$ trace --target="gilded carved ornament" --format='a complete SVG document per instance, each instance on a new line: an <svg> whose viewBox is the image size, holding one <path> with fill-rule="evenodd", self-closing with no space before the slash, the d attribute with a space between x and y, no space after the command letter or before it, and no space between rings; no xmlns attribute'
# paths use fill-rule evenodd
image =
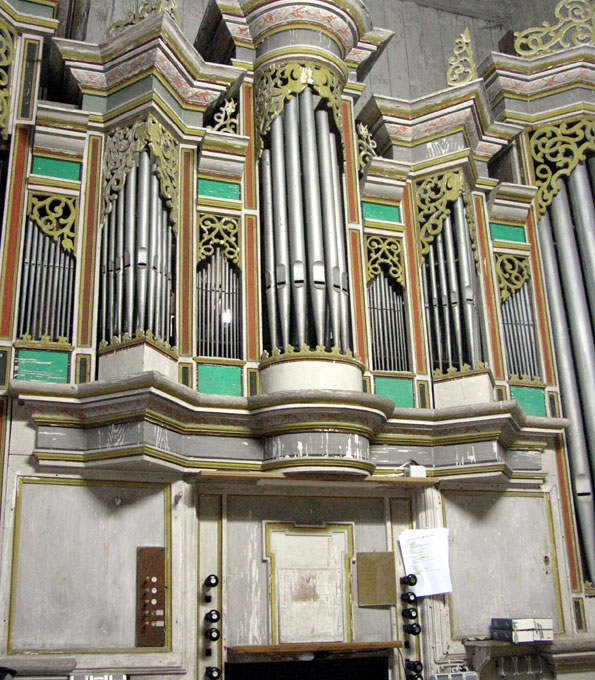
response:
<svg viewBox="0 0 595 680"><path fill-rule="evenodd" d="M48 236L55 241L59 241L64 251L75 255L76 222L78 211L78 202L76 197L41 193L34 193L29 195L28 208L28 217L34 223Z"/></svg>
<svg viewBox="0 0 595 680"><path fill-rule="evenodd" d="M299 94L310 85L316 93L326 100L333 113L334 119L338 129L342 130L341 105L341 96L343 84L338 76L330 68L314 62L305 62L274 63L259 70L255 78L255 109L258 135L257 144L258 156L262 153L263 140L269 131L273 120L282 112L285 102L293 95Z"/></svg>
<svg viewBox="0 0 595 680"><path fill-rule="evenodd" d="M395 237L375 235L366 235L366 241L367 263L367 281L370 282L381 273L383 266L388 275L404 288L405 282L403 259L402 244L400 239Z"/></svg>
<svg viewBox="0 0 595 680"><path fill-rule="evenodd" d="M466 28L464 32L455 40L454 55L448 59L450 65L446 74L447 82L449 86L456 86L470 81L476 78L477 76L470 37L469 28Z"/></svg>
<svg viewBox="0 0 595 680"><path fill-rule="evenodd" d="M540 127L531 133L529 138L531 155L534 165L534 171L536 182L539 188L537 196L537 204L539 215L543 215L560 189L559 179L564 176L569 176L580 161L585 160L588 151L595 151L595 121L588 119L582 119L568 122L551 123Z"/></svg>
<svg viewBox="0 0 595 680"><path fill-rule="evenodd" d="M135 25L144 19L159 13L165 12L169 14L173 20L177 23L177 0L140 0L137 4L137 9L134 11L128 11L125 19L114 23L110 28L109 32L112 37L129 26Z"/></svg>
<svg viewBox="0 0 595 680"><path fill-rule="evenodd" d="M232 99L224 101L213 117L213 125L207 126L207 129L232 134L237 134L239 130L239 121L237 113L237 102Z"/></svg>
<svg viewBox="0 0 595 680"><path fill-rule="evenodd" d="M501 303L505 302L509 297L521 289L524 284L531 278L531 272L529 258L527 257L508 254L496 254L495 262L496 264L496 271Z"/></svg>
<svg viewBox="0 0 595 680"><path fill-rule="evenodd" d="M555 13L557 23L553 25L546 21L542 22L541 26L526 29L520 32L515 32L514 48L518 55L525 57L538 57L551 52L581 45L595 45L595 0L563 0L556 6Z"/></svg>
<svg viewBox="0 0 595 680"><path fill-rule="evenodd" d="M107 137L106 142L103 167L104 176L103 197L104 203L103 214L104 218L111 211L118 192L123 188L128 174L135 165L135 155L148 145L155 165L155 170L159 179L160 191L170 211L170 219L176 232L178 197L178 181L179 173L178 144L174 137L150 114L145 120L137 121L129 126L117 128Z"/></svg>
<svg viewBox="0 0 595 680"><path fill-rule="evenodd" d="M14 34L7 24L0 20L0 135L5 141L8 137L8 132L10 105L9 72L9 68L14 59L14 44L15 38Z"/></svg>
<svg viewBox="0 0 595 680"><path fill-rule="evenodd" d="M373 158L377 156L376 150L377 144L373 138L366 124L359 122L356 127L358 140L358 168L360 176L362 176L367 166Z"/></svg>
<svg viewBox="0 0 595 680"><path fill-rule="evenodd" d="M420 253L423 259L428 252L433 241L441 232L446 218L451 214L451 204L456 201L462 195L465 205L465 212L474 256L477 262L476 231L470 208L470 203L463 176L459 169L426 177L416 185L415 199L418 217Z"/></svg>
<svg viewBox="0 0 595 680"><path fill-rule="evenodd" d="M202 213L198 218L199 236L198 261L207 260L212 256L216 247L221 247L226 258L233 264L240 266L239 225L239 219L234 217Z"/></svg>

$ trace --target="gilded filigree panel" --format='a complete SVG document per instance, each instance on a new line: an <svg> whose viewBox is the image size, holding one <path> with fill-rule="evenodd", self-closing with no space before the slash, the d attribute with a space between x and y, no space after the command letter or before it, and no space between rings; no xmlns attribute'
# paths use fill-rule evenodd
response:
<svg viewBox="0 0 595 680"><path fill-rule="evenodd" d="M559 180L565 176L569 176L579 162L585 159L588 151L595 151L595 122L591 119L581 119L570 121L565 121L545 125L538 128L531 133L529 138L531 155L534 165L535 180L539 188L537 196L537 205L539 214L543 215L560 189Z"/></svg>
<svg viewBox="0 0 595 680"><path fill-rule="evenodd" d="M13 32L5 22L0 21L0 135L5 141L8 137L9 129L10 96L9 79L9 68L14 59L14 45L15 37Z"/></svg>
<svg viewBox="0 0 595 680"><path fill-rule="evenodd" d="M462 84L472 80L477 77L470 36L469 28L466 28L464 32L455 40L454 54L448 61L450 65L446 74L448 86L454 86Z"/></svg>
<svg viewBox="0 0 595 680"><path fill-rule="evenodd" d="M118 191L123 188L127 175L135 164L134 155L148 145L155 163L161 193L170 211L170 219L176 229L177 219L179 163L179 144L169 132L150 114L145 120L137 121L131 125L114 129L107 138L103 165L104 177L103 195L104 205L103 212L104 216L110 212Z"/></svg>
<svg viewBox="0 0 595 680"><path fill-rule="evenodd" d="M240 230L238 218L224 215L201 213L198 219L198 261L208 260L213 254L216 247L221 247L226 258L233 264L240 266L240 246L239 242Z"/></svg>
<svg viewBox="0 0 595 680"><path fill-rule="evenodd" d="M213 124L208 126L207 129L232 134L237 134L239 130L239 121L237 113L237 102L231 98L224 101L213 116Z"/></svg>
<svg viewBox="0 0 595 680"><path fill-rule="evenodd" d="M367 166L373 158L377 156L376 150L377 144L373 138L366 124L360 122L357 124L358 148L358 168L360 176L362 176Z"/></svg>
<svg viewBox="0 0 595 680"><path fill-rule="evenodd" d="M75 254L76 224L78 213L78 199L74 197L54 194L34 193L29 195L28 210L28 217L34 223L48 236L55 241L59 241L65 252Z"/></svg>
<svg viewBox="0 0 595 680"><path fill-rule="evenodd" d="M255 109L258 135L257 146L259 156L262 151L262 141L270 129L272 122L282 111L285 103L291 96L299 94L307 87L311 86L317 94L327 101L329 107L332 111L337 127L342 130L341 105L341 96L343 84L338 76L330 68L314 62L280 62L269 65L259 70L255 78Z"/></svg>
<svg viewBox="0 0 595 680"><path fill-rule="evenodd" d="M528 257L508 254L496 254L495 260L496 268L496 272L501 302L505 302L508 298L519 290L531 277L530 261Z"/></svg>
<svg viewBox="0 0 595 680"><path fill-rule="evenodd" d="M366 235L366 241L367 263L367 282L371 281L380 274L383 268L390 277L404 287L405 283L403 260L402 244L400 239L395 237L376 235Z"/></svg>
<svg viewBox="0 0 595 680"><path fill-rule="evenodd" d="M555 11L556 23L552 25L547 21L543 21L539 27L532 27L516 33L514 45L517 54L524 57L538 57L559 50L580 45L595 45L595 0L562 0L556 7Z"/></svg>

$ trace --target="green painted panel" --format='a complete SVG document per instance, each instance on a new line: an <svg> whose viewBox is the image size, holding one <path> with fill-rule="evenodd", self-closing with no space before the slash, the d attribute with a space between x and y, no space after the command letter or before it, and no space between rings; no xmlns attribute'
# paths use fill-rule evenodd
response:
<svg viewBox="0 0 595 680"><path fill-rule="evenodd" d="M28 0L17 0L14 4L16 8L25 13L35 16L46 18L54 18L54 8L53 6Z"/></svg>
<svg viewBox="0 0 595 680"><path fill-rule="evenodd" d="M411 408L414 406L413 387L413 380L404 378L376 377L375 380L375 394L386 397L394 402L396 407L407 408Z"/></svg>
<svg viewBox="0 0 595 680"><path fill-rule="evenodd" d="M510 390L512 399L517 400L527 415L546 417L545 394L544 389L519 386L511 386Z"/></svg>
<svg viewBox="0 0 595 680"><path fill-rule="evenodd" d="M73 181L80 181L81 175L81 163L77 162L51 158L40 156L33 156L32 171L33 174Z"/></svg>
<svg viewBox="0 0 595 680"><path fill-rule="evenodd" d="M205 197L218 198L230 200L240 200L240 185L236 183L225 182L203 179L198 179L198 195Z"/></svg>
<svg viewBox="0 0 595 680"><path fill-rule="evenodd" d="M491 236L493 240L504 240L518 242L525 242L526 238L524 228L510 225L506 225L495 223L490 223Z"/></svg>
<svg viewBox="0 0 595 680"><path fill-rule="evenodd" d="M20 380L26 380L41 381L55 383L68 383L69 367L70 354L67 352L61 352L42 350L29 350L23 349L18 351L17 358L16 377Z"/></svg>
<svg viewBox="0 0 595 680"><path fill-rule="evenodd" d="M364 219L386 222L401 223L400 208L397 206L373 203L364 201L362 204Z"/></svg>
<svg viewBox="0 0 595 680"><path fill-rule="evenodd" d="M234 366L208 365L198 365L198 391L202 393L232 396L242 396L242 368Z"/></svg>

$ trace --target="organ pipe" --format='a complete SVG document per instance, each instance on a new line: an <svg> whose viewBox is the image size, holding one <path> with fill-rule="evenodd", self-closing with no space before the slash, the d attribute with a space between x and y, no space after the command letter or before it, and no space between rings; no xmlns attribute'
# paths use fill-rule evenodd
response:
<svg viewBox="0 0 595 680"><path fill-rule="evenodd" d="M19 338L28 335L34 340L38 341L46 338L53 342L58 342L62 337L71 342L74 301L74 256L70 253L65 252L60 242L43 232L34 221L28 219L25 226L20 298L22 304L17 317Z"/></svg>
<svg viewBox="0 0 595 680"><path fill-rule="evenodd" d="M273 119L260 166L262 193L262 238L265 298L267 309L270 347L293 345L337 346L344 351L350 346L348 280L341 172L337 150L337 138L329 120L329 114L324 105L316 108L313 91L308 86L298 95L291 96L280 113Z"/></svg>
<svg viewBox="0 0 595 680"><path fill-rule="evenodd" d="M127 175L123 188L118 191L111 210L105 218L101 239L100 316L99 340L109 342L114 337L121 340L124 332L132 336L138 331L149 332L166 343L172 340L171 308L174 280L172 276L174 252L173 232L169 224L169 214L161 195L158 175L152 163L150 151L146 148L135 155L133 167Z"/></svg>
<svg viewBox="0 0 595 680"><path fill-rule="evenodd" d="M577 382L572 347L564 306L564 300L561 281L559 276L550 218L546 212L540 220L538 232L541 254L545 275L558 370L558 375L564 411L565 415L569 418L569 423L565 431L567 441L577 518L582 537L587 565L591 578L595 578L595 508L587 447L581 402Z"/></svg>

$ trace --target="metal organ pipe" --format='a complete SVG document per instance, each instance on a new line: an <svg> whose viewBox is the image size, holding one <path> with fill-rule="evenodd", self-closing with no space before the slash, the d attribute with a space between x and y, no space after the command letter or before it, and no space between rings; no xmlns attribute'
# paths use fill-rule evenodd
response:
<svg viewBox="0 0 595 680"><path fill-rule="evenodd" d="M593 264L595 260L595 207L586 164L584 162L578 164L571 174L568 180L569 191L576 229L576 233L582 265L582 269L587 297L590 306L591 322L595 329L595 270Z"/></svg>
<svg viewBox="0 0 595 680"><path fill-rule="evenodd" d="M136 327L145 331L146 315L147 287L147 264L149 241L150 193L150 161L148 152L144 149L140 154L136 202L137 208L136 213L137 225L136 262Z"/></svg>
<svg viewBox="0 0 595 680"><path fill-rule="evenodd" d="M306 341L306 259L304 229L302 188L302 177L299 142L299 120L298 99L294 96L287 101L283 114L285 138L285 150L287 185L290 253L291 257L291 288L295 318L297 346L301 347Z"/></svg>
<svg viewBox="0 0 595 680"><path fill-rule="evenodd" d="M595 471L595 349L581 273L581 269L565 184L562 180L559 192L552 201L551 209L551 221L556 242L560 273L565 293L566 312L568 317L568 323L577 371L577 375L590 454L592 471Z"/></svg>
<svg viewBox="0 0 595 680"><path fill-rule="evenodd" d="M326 279L324 261L324 249L323 244L319 169L318 166L313 96L311 89L307 87L299 96L300 120L300 144L303 161L304 189L308 266L308 277L315 331L316 345L325 345L325 297Z"/></svg>
<svg viewBox="0 0 595 680"><path fill-rule="evenodd" d="M545 275L561 392L565 415L569 418L569 424L565 431L567 441L575 501L580 529L583 539L583 546L591 579L595 578L595 508L583 418L573 359L572 347L564 307L564 300L559 276L550 218L546 212L540 220L538 234Z"/></svg>
<svg viewBox="0 0 595 680"><path fill-rule="evenodd" d="M278 343L276 292L275 263L274 246L273 215L272 181L271 173L270 150L264 149L261 161L261 172L263 191L263 203L262 208L263 220L264 260L265 291L267 304L270 339L271 347L276 347Z"/></svg>
<svg viewBox="0 0 595 680"><path fill-rule="evenodd" d="M455 247L452 232L452 221L450 216L447 216L443 228L448 276L448 283L450 308L453 319L453 324L455 339L455 344L457 355L457 363L460 367L463 362L462 338L460 308L460 300L458 280L456 265Z"/></svg>
<svg viewBox="0 0 595 680"><path fill-rule="evenodd" d="M136 199L137 167L135 163L128 174L124 190L125 206L125 233L124 256L124 280L126 305L124 330L132 336L135 316L134 311L134 304L136 273Z"/></svg>

